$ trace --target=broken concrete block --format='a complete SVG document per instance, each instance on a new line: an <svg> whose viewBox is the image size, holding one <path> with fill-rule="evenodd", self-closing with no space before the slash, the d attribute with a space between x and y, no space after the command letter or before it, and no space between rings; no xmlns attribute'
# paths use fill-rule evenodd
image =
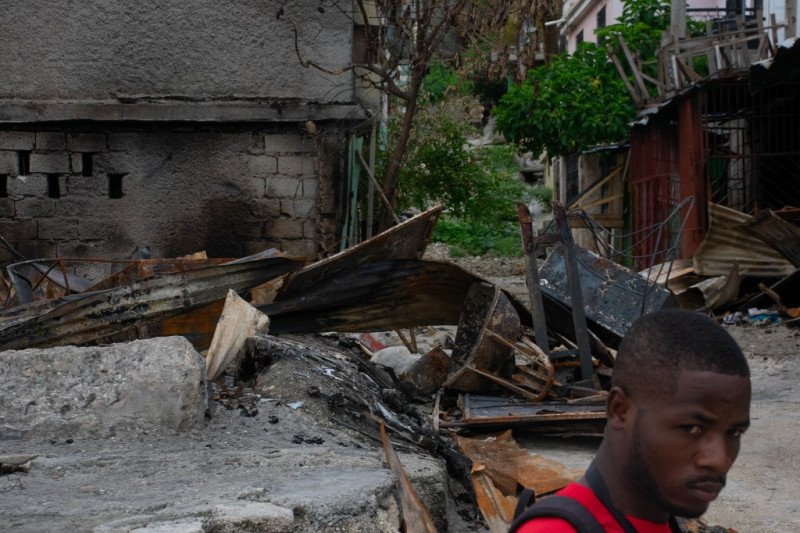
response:
<svg viewBox="0 0 800 533"><path fill-rule="evenodd" d="M420 354L411 354L409 350L404 346L391 346L375 352L371 360L372 363L392 369L397 376L407 371L421 356Z"/></svg>
<svg viewBox="0 0 800 533"><path fill-rule="evenodd" d="M230 504L218 505L214 510L207 526L207 531L217 533L231 533L243 531L255 531L267 533L273 532L277 533L291 530L294 520L294 512L290 509L266 502L238 501Z"/></svg>
<svg viewBox="0 0 800 533"><path fill-rule="evenodd" d="M109 437L116 434L157 429L178 430L191 427L203 421L206 406L205 361L184 337L164 337L98 347L65 347L0 352L0 390L5 391L0 400L0 439L18 436L47 439L55 435L65 437Z"/></svg>
<svg viewBox="0 0 800 533"><path fill-rule="evenodd" d="M448 531L447 516L447 485L448 475L444 464L435 458L412 454L398 454L408 478L416 493L427 509L436 526L438 531Z"/></svg>
<svg viewBox="0 0 800 533"><path fill-rule="evenodd" d="M186 520L155 522L151 523L143 527L130 530L130 533L205 533L204 523L202 519L188 519Z"/></svg>

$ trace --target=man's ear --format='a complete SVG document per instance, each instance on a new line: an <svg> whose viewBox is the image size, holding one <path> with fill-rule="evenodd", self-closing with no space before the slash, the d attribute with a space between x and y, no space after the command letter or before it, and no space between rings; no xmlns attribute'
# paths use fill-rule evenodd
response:
<svg viewBox="0 0 800 533"><path fill-rule="evenodd" d="M632 418L634 414L633 412L635 408L631 399L625 391L620 387L616 386L611 389L608 394L606 407L607 415L607 422L612 428L620 430L624 428Z"/></svg>

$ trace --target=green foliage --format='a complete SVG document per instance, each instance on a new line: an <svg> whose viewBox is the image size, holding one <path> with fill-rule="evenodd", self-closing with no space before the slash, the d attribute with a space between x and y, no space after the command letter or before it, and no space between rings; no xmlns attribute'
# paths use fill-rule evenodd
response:
<svg viewBox="0 0 800 533"><path fill-rule="evenodd" d="M412 206L423 209L431 202L440 202L446 205L450 211L459 216L464 216L467 204L474 192L480 170L466 146L466 138L467 128L444 112L432 113L421 112L417 115L404 165L400 172L399 182L402 193L400 200L400 209Z"/></svg>
<svg viewBox="0 0 800 533"><path fill-rule="evenodd" d="M484 255L488 254L502 256L518 256L522 254L520 236L518 224L514 222L502 221L495 223L460 219L444 216L438 222L433 234L434 241L447 243L451 256L458 257L469 255Z"/></svg>
<svg viewBox="0 0 800 533"><path fill-rule="evenodd" d="M531 70L523 83L509 90L495 110L499 130L509 139L535 154L545 151L552 156L567 155L600 143L617 141L627 136L629 123L634 113L633 105L621 79L607 56L606 45L611 46L621 56L619 37L623 37L629 48L637 53L645 66L645 72L656 78L654 57L660 43L662 33L670 24L670 2L665 0L626 0L622 15L616 23L597 30L598 44L585 43L571 56L561 56L541 67ZM707 69L699 59L695 65L700 73ZM690 22L689 27L693 33L699 31L699 26Z"/></svg>
<svg viewBox="0 0 800 533"><path fill-rule="evenodd" d="M448 244L454 254L482 255L488 253L503 255L519 255L521 251L515 202L531 199L530 189L517 179L518 167L513 146L491 146L475 149L469 147L465 141L470 129L456 119L445 104L436 110L421 112L416 118L408 153L400 175L400 209L414 207L422 210L434 203L444 203L446 210L434 233L434 239ZM394 120L389 127L389 147L398 128ZM384 164L388 153L382 150L379 156L379 172Z"/></svg>
<svg viewBox="0 0 800 533"><path fill-rule="evenodd" d="M436 63L431 66L422 83L422 91L429 102L434 103L442 101L445 97L451 94L459 94L464 95L469 93L471 89L471 84L460 77L457 71L440 63Z"/></svg>
<svg viewBox="0 0 800 533"><path fill-rule="evenodd" d="M597 30L598 44L604 48L608 44L619 50L618 36L622 36L630 49L637 52L644 61L654 57L659 45L662 33L670 24L670 3L657 0L631 0L625 3L621 17L616 23Z"/></svg>
<svg viewBox="0 0 800 533"><path fill-rule="evenodd" d="M531 194L534 199L547 211L551 211L553 203L553 190L549 187L542 185L532 188Z"/></svg>
<svg viewBox="0 0 800 533"><path fill-rule="evenodd" d="M494 110L498 128L508 139L537 155L545 151L551 156L567 155L600 143L617 141L628 134L627 124L634 116L633 105L623 83L604 50L591 43L583 43L573 56L561 55L546 65L531 70L526 81L510 89Z"/></svg>

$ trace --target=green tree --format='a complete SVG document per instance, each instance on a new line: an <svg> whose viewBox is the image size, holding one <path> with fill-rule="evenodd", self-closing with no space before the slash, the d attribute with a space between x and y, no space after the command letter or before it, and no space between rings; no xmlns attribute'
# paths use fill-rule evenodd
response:
<svg viewBox="0 0 800 533"><path fill-rule="evenodd" d="M606 51L591 43L584 43L572 56L562 55L546 65L530 70L525 81L509 90L494 110L498 129L509 140L538 155L546 151L550 156L566 155L603 142L613 142L625 137L628 131L627 123L634 117L634 106L619 75L609 60Z"/></svg>
<svg viewBox="0 0 800 533"><path fill-rule="evenodd" d="M597 31L598 45L584 42L572 56L563 55L546 65L530 70L525 81L509 90L494 111L499 129L508 139L538 155L545 151L552 156L567 155L597 144L618 141L628 135L628 125L634 116L634 106L622 80L607 55L605 46L609 45L619 53L619 36L623 37L630 48L638 53L644 63L653 61L662 33L670 25L670 2L662 0L627 0L624 5L622 14L617 23Z"/></svg>

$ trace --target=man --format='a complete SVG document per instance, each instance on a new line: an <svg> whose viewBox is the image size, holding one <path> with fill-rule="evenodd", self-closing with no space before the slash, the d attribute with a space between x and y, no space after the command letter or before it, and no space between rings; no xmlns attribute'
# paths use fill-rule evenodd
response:
<svg viewBox="0 0 800 533"><path fill-rule="evenodd" d="M740 349L727 332L705 315L680 310L663 310L642 317L631 329L623 341L618 352L607 402L607 422L602 443L592 464L584 477L566 487L554 497L544 499L527 509L511 528L521 533L556 533L600 531L615 532L668 532L676 530L675 516L693 518L701 516L724 487L727 473L738 455L742 435L748 427L751 390L748 364Z"/></svg>

